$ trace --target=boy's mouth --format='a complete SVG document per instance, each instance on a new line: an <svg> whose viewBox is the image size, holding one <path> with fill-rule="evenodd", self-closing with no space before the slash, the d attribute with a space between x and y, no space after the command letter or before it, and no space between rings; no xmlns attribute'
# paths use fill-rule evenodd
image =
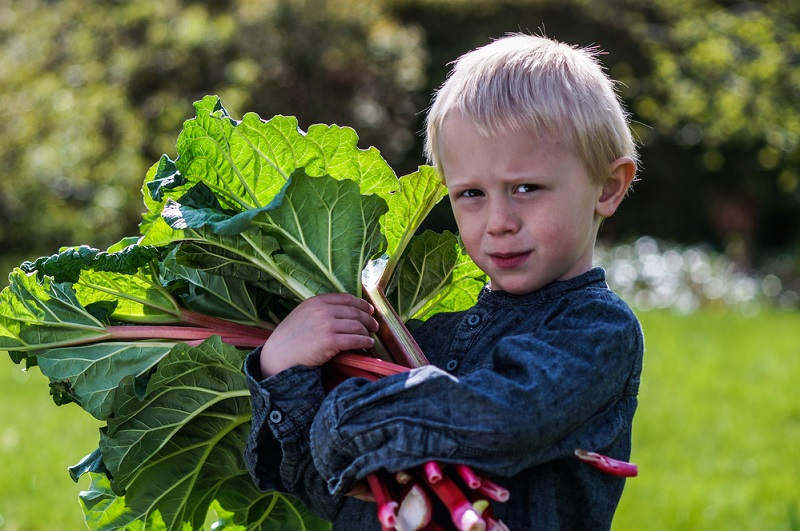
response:
<svg viewBox="0 0 800 531"><path fill-rule="evenodd" d="M495 266L501 269L513 269L523 264L531 254L530 250L525 252L505 253L492 253L488 255Z"/></svg>

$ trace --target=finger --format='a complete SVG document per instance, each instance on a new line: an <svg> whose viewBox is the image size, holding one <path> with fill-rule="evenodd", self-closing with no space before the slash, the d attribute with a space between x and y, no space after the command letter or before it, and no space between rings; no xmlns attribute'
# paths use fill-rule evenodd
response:
<svg viewBox="0 0 800 531"><path fill-rule="evenodd" d="M345 305L358 305L362 303L370 304L365 300L349 293L341 292L337 292L335 293L322 294L311 298L332 304Z"/></svg>
<svg viewBox="0 0 800 531"><path fill-rule="evenodd" d="M347 321L359 322L368 332L376 332L379 326L377 321L372 317L373 307L366 301L357 298L353 298L353 304L335 305L330 306L331 315L336 319Z"/></svg>
<svg viewBox="0 0 800 531"><path fill-rule="evenodd" d="M372 348L375 342L373 338L367 335L349 334L341 334L336 336L334 343L336 352L333 353L334 355L339 352L348 351L352 351Z"/></svg>
<svg viewBox="0 0 800 531"><path fill-rule="evenodd" d="M368 334L377 332L379 327L378 321L369 314L359 311L346 311L347 315L338 318L340 323L348 323L349 327L346 331L358 333L356 330L363 330L363 333Z"/></svg>
<svg viewBox="0 0 800 531"><path fill-rule="evenodd" d="M374 312L373 306L366 300L347 293L333 293L329 294L321 295L316 298L318 298L325 303L338 306L355 308L360 311L370 315Z"/></svg>
<svg viewBox="0 0 800 531"><path fill-rule="evenodd" d="M349 496L354 497L363 501L370 502L375 502L374 496L368 486L362 483L359 483L354 486L354 488L345 495Z"/></svg>

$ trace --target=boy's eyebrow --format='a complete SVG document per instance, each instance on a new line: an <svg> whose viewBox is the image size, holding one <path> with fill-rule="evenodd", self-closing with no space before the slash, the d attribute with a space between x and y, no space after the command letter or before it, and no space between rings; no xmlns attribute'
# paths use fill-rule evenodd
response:
<svg viewBox="0 0 800 531"><path fill-rule="evenodd" d="M555 176L548 173L526 173L522 172L518 174L511 173L498 176L498 179L510 183L520 183L542 181L550 180L555 178Z"/></svg>
<svg viewBox="0 0 800 531"><path fill-rule="evenodd" d="M552 181L557 180L557 176L548 174L522 174L518 175L494 175L491 180L509 185L530 184L545 184ZM476 176L467 176L465 177L455 177L455 183L452 177L448 179L446 186L448 190L454 189L463 190L474 188L480 188L483 181Z"/></svg>

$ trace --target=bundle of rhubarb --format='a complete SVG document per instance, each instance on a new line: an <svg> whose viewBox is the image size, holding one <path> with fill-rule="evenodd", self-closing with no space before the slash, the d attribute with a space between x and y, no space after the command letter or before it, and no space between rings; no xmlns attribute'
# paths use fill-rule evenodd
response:
<svg viewBox="0 0 800 531"><path fill-rule="evenodd" d="M491 501L502 503L508 500L510 492L465 465L444 466L430 460L416 470L407 470L391 473L381 471L367 475L367 483L377 506L377 516L383 530L395 529L399 531L454 529L458 531L502 531L508 528L494 517ZM383 271L384 262L372 262L364 277L365 298L373 304L380 325L379 336L385 345L392 345L393 358L402 360L403 365L388 363L380 359L346 353L339 354L330 364L327 382L333 387L345 377L360 377L375 380L427 364L425 357L386 298L380 282L375 283L371 277L382 278L375 270ZM439 514L447 515L445 523L434 520L435 504L440 506Z"/></svg>
<svg viewBox="0 0 800 531"><path fill-rule="evenodd" d="M231 118L217 97L208 96L195 104L196 117L186 121L176 143L177 158L163 157L147 171L143 187L145 209L138 233L104 250L83 246L70 247L14 268L0 297L0 349L28 368L36 366L50 379L50 393L58 404L75 403L103 423L97 449L69 469L74 480L87 473L92 483L79 497L90 530L281 529L325 530L331 527L294 500L277 492L258 492L246 470L242 456L251 421L250 396L242 369L245 354L264 343L276 325L301 301L322 293L345 292L371 300L380 326L375 348L365 355L345 353L333 359L325 371L329 388L348 377L379 378L428 363L403 323L470 307L486 281L453 233L415 232L445 190L432 167L398 178L374 148L359 150L354 130L317 124L302 132L294 118L278 116L266 121L251 112L238 121ZM368 478L384 529L504 529L494 520L489 501L504 501L509 493L466 467L429 465L393 475L381 471ZM577 457L611 472L628 469L599 455L578 451ZM439 507L446 508L444 520L431 519Z"/></svg>
<svg viewBox="0 0 800 531"><path fill-rule="evenodd" d="M362 358L397 371L426 363L402 323L470 306L486 280L465 253L455 233L414 233L445 190L434 170L426 166L399 179L375 149L358 149L354 130L317 124L302 132L294 118L278 116L266 121L251 113L238 120L231 118L217 97L209 96L195 104L196 117L186 121L176 143L177 158L163 156L147 173L143 187L145 209L138 233L102 251L88 246L70 247L14 268L0 297L0 348L28 368L36 366L50 379L50 393L58 404L74 403L102 422L97 449L69 469L73 479L88 474L92 483L80 496L88 529L329 529L329 524L318 519L296 501L276 492L258 492L247 473L242 456L251 418L250 396L241 367L247 352L263 344L275 325L301 301L321 293L342 292L368 297L361 276L368 270L382 302L374 304L383 326L375 350ZM450 504L454 492L446 473L440 482L416 479L390 485L377 474L372 478L384 525L412 529L408 507L417 496L441 491ZM330 386L345 376L381 377L381 371L346 366L349 354L332 361ZM461 488L472 509L457 509L476 522L486 504L472 501L479 489Z"/></svg>

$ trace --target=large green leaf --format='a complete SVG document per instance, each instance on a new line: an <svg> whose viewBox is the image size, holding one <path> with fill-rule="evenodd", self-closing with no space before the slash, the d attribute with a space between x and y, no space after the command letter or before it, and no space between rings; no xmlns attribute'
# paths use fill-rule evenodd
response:
<svg viewBox="0 0 800 531"><path fill-rule="evenodd" d="M389 258L384 272L387 277L391 276L397 263L401 258L408 244L434 206L446 195L446 187L436 171L428 166L422 166L418 171L400 178L400 190L389 198L388 203L389 208L384 221L384 230L388 243L386 252Z"/></svg>
<svg viewBox="0 0 800 531"><path fill-rule="evenodd" d="M80 492L79 496L85 517L85 522L88 528L93 531L110 531L114 530L127 531L166 531L166 527L160 513L156 511L148 515L145 521L139 520L133 510L125 504L125 498L116 496L111 488L109 478L104 474L90 473L91 481L89 488Z"/></svg>
<svg viewBox="0 0 800 531"><path fill-rule="evenodd" d="M360 273L368 259L383 251L386 242L380 231L379 219L387 210L386 203L379 196L361 194L357 184L348 180L338 180L327 177L310 177L301 171L296 173L287 187L280 203L261 208L250 221L250 227L237 234L231 234L223 212L183 205L176 201L169 201L161 215L174 232L165 234L168 240L156 243L190 242L215 247L262 270L285 287L299 300L321 293L336 292L360 293ZM219 267L218 254L210 257L209 267ZM143 240L152 244L149 233Z"/></svg>
<svg viewBox="0 0 800 531"><path fill-rule="evenodd" d="M224 489L212 491L219 497L210 503L203 528L218 531L329 531L331 527L329 523L314 516L302 505L290 497L276 492L259 492L250 479L242 475L232 479L224 484ZM91 483L88 489L79 493L87 527L93 531L123 530L128 531L166 531L167 527L158 509L150 514L146 522L135 519L134 510L127 506L125 496L117 496L112 489L110 481L105 474L90 473Z"/></svg>
<svg viewBox="0 0 800 531"><path fill-rule="evenodd" d="M108 251L103 251L85 246L67 248L56 254L23 264L22 268L30 273L35 273L38 279L49 277L49 282L70 283L78 302L84 307L99 303L112 303L111 310L107 318L129 322L174 323L180 320L181 309L177 302L163 286L159 275L158 264L163 251L150 246L128 245L119 244Z"/></svg>
<svg viewBox="0 0 800 531"><path fill-rule="evenodd" d="M116 495L124 495L124 511L116 501L121 525L133 520L147 521L157 515L168 530L182 529L185 523L191 529L200 529L214 499L234 515L233 522L252 524L255 501L270 495L258 493L247 475L243 460L243 451L250 420L250 397L242 370L243 354L214 337L197 347L179 345L159 365L143 394L132 377L123 381L115 399L113 416L101 438L100 448L104 463L113 479L110 485ZM260 505L266 512L255 521L275 521L277 526L301 519L303 523L298 529L310 528L317 521L304 510L299 510L291 499L282 498Z"/></svg>
<svg viewBox="0 0 800 531"><path fill-rule="evenodd" d="M83 409L99 420L106 420L110 414L117 387L123 378L130 377L140 377L145 375L174 347L175 343L137 341L133 342L105 342L74 347L42 350L36 353L36 359L42 373L50 379L52 389L51 393L59 404L71 401L79 403Z"/></svg>
<svg viewBox="0 0 800 531"><path fill-rule="evenodd" d="M118 273L87 270L82 273L78 282L72 285L78 299L84 306L105 301L114 303L114 308L109 317L114 320L133 323L172 323L179 322L182 311L176 300L162 285L155 272L141 273L130 275Z"/></svg>
<svg viewBox="0 0 800 531"><path fill-rule="evenodd" d="M357 186L352 181L338 181L326 177L312 178L296 174L281 206L270 212L265 213L262 220L258 220L259 227L267 234L273 235L280 244L281 252L274 255L275 262L293 278L306 286L320 285L312 292L316 293L339 291L360 294L361 272L369 259L385 249L385 239L379 229L379 218L388 211L385 201L374 195L361 195Z"/></svg>
<svg viewBox="0 0 800 531"><path fill-rule="evenodd" d="M349 179L358 182L362 193L379 195L386 199L399 188L395 174L375 148L359 149L357 134L350 128L317 124L310 127L307 133L300 131L295 117L277 116L265 121L253 113L247 113L240 122L232 119L217 96L207 96L195 104L196 118L186 121L177 143L178 159L173 162L163 158L148 174L144 192L150 194L149 200L164 203L168 198L177 199L186 189L187 184L203 183L218 197L223 208L239 211L262 207L270 203L297 169L303 168L311 176L329 175L336 179ZM150 210L155 211L155 204L149 203Z"/></svg>
<svg viewBox="0 0 800 531"><path fill-rule="evenodd" d="M376 149L359 149L356 132L349 128L317 124L302 133L294 117L277 116L267 121L250 112L239 122L231 118L216 96L208 96L195 104L196 118L187 121L178 140L176 162L164 158L148 172L144 188L149 213L143 223L143 243L160 245L183 240L201 242L236 234L252 237L256 245L267 245L256 249L257 266L265 269L299 299L331 290L360 293L359 272L369 255L359 256L358 268L350 261L345 264L331 263L332 249L309 250L312 244L331 242L341 250L353 243L352 249L371 252L374 238L371 234L365 242L354 242L350 235L364 234L354 225L342 231L335 224L353 223L353 219L340 220L338 198L321 198L315 187L307 188L308 198L296 193L291 196L295 205L302 204L303 208L293 208L289 214L306 216L293 222L318 240L298 239L298 230L289 236L285 227L253 237L247 226L259 214L275 211L278 217L287 210L276 210L288 182L312 176L354 181L361 196L375 195L395 204L394 211L386 216L384 236L390 240L392 253L400 252L434 202L441 198L443 188L432 169L423 169L400 181ZM333 216L312 226L322 212L314 208L326 209ZM200 208L197 200L206 190L213 199ZM281 266L296 259L300 266L287 273ZM275 249L269 236L282 236L280 249ZM226 240L222 245L226 250L242 248ZM360 223L372 223L371 212ZM288 251L282 246L289 246L290 259L281 255ZM161 204L161 218L153 217ZM295 273L301 277L300 282L293 282ZM302 289L307 282L312 289Z"/></svg>
<svg viewBox="0 0 800 531"><path fill-rule="evenodd" d="M412 238L409 245L398 263L387 290L387 296L403 322L413 318L423 320L438 312L463 310L472 306L479 292L488 280L486 276L467 255L459 238L455 234L448 232L439 234L427 231Z"/></svg>
<svg viewBox="0 0 800 531"><path fill-rule="evenodd" d="M157 261L161 253L158 249L130 244L112 252L99 250L85 245L63 249L59 253L22 264L21 268L27 272L35 272L40 276L50 276L55 282L77 282L82 271L90 269L100 272L113 272L131 275L138 273L141 269Z"/></svg>
<svg viewBox="0 0 800 531"><path fill-rule="evenodd" d="M80 304L76 296L71 284L54 282L48 277L39 280L35 274L26 274L20 269L15 269L9 276L10 285L0 292L0 350L15 351L26 351L72 344L78 344L100 340L109 336L104 325Z"/></svg>
<svg viewBox="0 0 800 531"><path fill-rule="evenodd" d="M180 299L181 303L192 311L270 329L274 323L263 320L263 315L267 313L268 294L258 284L259 279L247 276L211 272L204 268L195 268L181 262L179 258L187 255L181 245L174 247L161 263L162 276L166 282L173 284L184 281L185 285L181 291L174 287L172 294ZM249 267L248 272L255 268ZM203 256L207 253L200 251Z"/></svg>

